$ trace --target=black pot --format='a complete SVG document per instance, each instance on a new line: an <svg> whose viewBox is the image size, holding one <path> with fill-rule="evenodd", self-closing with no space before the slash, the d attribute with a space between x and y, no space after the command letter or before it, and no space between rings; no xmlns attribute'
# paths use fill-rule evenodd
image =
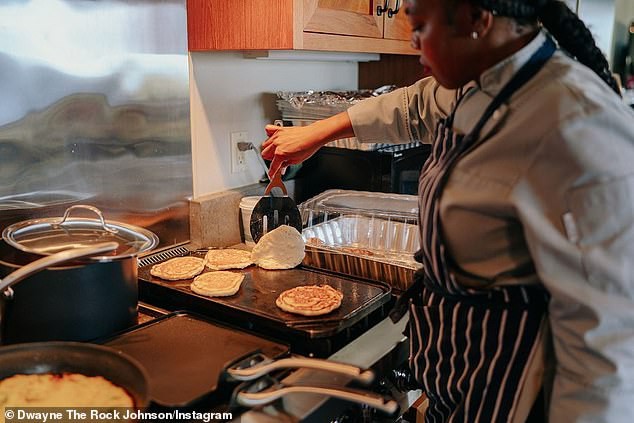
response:
<svg viewBox="0 0 634 423"><path fill-rule="evenodd" d="M68 209L63 219L51 218L20 222L5 229L3 236L4 241L0 247L0 274L5 276L0 284L1 327L0 340L4 344L24 342L51 341L87 341L108 336L136 324L138 296L137 281L137 253L153 248L158 242L158 238L146 230L115 222L105 222L99 211L99 219L69 218L70 209L79 208L95 209L89 206L74 206Z"/></svg>

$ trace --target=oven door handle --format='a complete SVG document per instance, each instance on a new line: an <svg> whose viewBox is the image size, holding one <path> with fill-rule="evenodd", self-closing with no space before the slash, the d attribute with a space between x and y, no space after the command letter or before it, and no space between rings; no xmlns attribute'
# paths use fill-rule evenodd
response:
<svg viewBox="0 0 634 423"><path fill-rule="evenodd" d="M348 364L321 359L294 357L264 361L249 367L241 368L234 367L227 369L228 375L235 380L242 381L249 381L257 379L276 370L305 368L317 370L321 370L346 375L367 386L373 382L375 378L375 373L371 370L364 370L356 366Z"/></svg>
<svg viewBox="0 0 634 423"><path fill-rule="evenodd" d="M394 415L399 409L399 405L395 400L386 398L373 392L340 387L320 386L298 386L276 385L270 390L255 392L238 392L235 397L236 402L243 406L252 407L268 404L288 394L301 393L323 395L366 405L381 411L390 415Z"/></svg>

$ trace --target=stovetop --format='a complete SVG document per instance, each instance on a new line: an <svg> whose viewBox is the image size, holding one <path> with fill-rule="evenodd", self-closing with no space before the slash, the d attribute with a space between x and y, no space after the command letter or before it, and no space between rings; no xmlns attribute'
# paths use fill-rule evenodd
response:
<svg viewBox="0 0 634 423"><path fill-rule="evenodd" d="M168 283L144 280L140 270L139 293L141 302L139 309L139 323L149 322L170 312L185 310L206 315L212 319L221 317L222 324L228 324L239 331L245 331L291 344L291 354L324 358L351 364L364 368L373 368L379 379L371 388L374 393L388 394L399 401L402 409L407 409L409 399L407 392L412 388L401 382L408 376L399 374L400 369L407 366L408 347L403 333L406 317L395 325L386 316L394 301L393 297L348 327L332 336L314 339L307 343L305 337L295 337L296 339L279 339L278 333L254 324L247 319L236 320L223 315L214 315L214 311L209 309L206 302L186 293L183 287L175 288ZM299 422L334 422L338 421L359 422L394 422L371 409L343 401L314 395L290 394L274 405L250 410L234 410L233 421L240 422L265 423L286 419ZM311 385L324 383L347 386L350 380L344 377L307 369L300 369L283 376L282 383ZM141 263L146 266L174 257L169 252L158 258L152 257ZM207 411L214 410L220 412L230 410L228 402L207 406ZM177 255L189 254L185 249ZM356 416L352 421L348 416Z"/></svg>

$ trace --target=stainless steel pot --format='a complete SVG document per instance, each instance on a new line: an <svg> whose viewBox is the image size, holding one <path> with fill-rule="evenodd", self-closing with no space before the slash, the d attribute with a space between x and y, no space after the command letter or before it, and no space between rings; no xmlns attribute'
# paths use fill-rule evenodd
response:
<svg viewBox="0 0 634 423"><path fill-rule="evenodd" d="M19 222L6 228L3 232L4 243L0 246L0 276L7 275L0 284L0 312L1 326L0 339L2 343L30 342L55 340L62 341L86 341L110 335L137 323L137 254L152 248L158 244L157 236L144 229L117 222L106 222L99 210L91 206L77 205L67 209L62 218L46 218ZM78 209L86 209L98 214L98 219L70 217L70 213Z"/></svg>

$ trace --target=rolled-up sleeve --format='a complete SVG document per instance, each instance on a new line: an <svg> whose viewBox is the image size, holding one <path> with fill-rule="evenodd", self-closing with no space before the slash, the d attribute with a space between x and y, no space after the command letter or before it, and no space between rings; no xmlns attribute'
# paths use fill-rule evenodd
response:
<svg viewBox="0 0 634 423"><path fill-rule="evenodd" d="M456 92L442 87L432 78L425 78L410 86L393 91L358 103L348 109L348 113L357 139L362 142L381 143L407 143L415 141L430 143L435 126L438 119L446 116L455 102Z"/></svg>
<svg viewBox="0 0 634 423"><path fill-rule="evenodd" d="M593 422L628 423L634 420L634 170L634 144L631 123L621 123L611 117L592 116L583 122L577 121L550 136L525 179L518 184L515 192L521 203L520 214L528 244L540 278L551 295L549 314L556 365L554 370L549 417L550 422Z"/></svg>

